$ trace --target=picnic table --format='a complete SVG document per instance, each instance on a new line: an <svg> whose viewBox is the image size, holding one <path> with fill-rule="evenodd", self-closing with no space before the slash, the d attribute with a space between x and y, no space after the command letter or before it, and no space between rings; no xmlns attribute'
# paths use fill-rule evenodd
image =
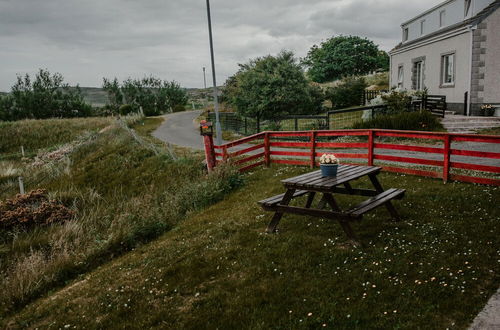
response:
<svg viewBox="0 0 500 330"><path fill-rule="evenodd" d="M321 171L315 171L287 179L281 181L286 189L285 193L265 199L259 202L264 210L275 212L267 229L268 233L274 233L284 213L296 214L330 219L338 221L349 239L356 242L357 240L349 222L361 220L364 214L382 205L386 207L395 221L399 221L400 217L391 200L404 198L405 190L392 188L384 190L377 177L382 168L374 166L339 165L337 177L322 177ZM348 210L342 211L335 199L334 194L344 194L371 197ZM351 183L367 175L374 189L354 188ZM289 205L293 198L308 195L307 200L304 207L294 206ZM312 207L314 199L317 194L322 194L322 197L316 208ZM327 204L332 210L325 210Z"/></svg>

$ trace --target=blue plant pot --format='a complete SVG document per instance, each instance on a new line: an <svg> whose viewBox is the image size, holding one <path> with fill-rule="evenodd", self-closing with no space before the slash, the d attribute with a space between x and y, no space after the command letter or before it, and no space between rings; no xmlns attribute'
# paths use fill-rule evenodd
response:
<svg viewBox="0 0 500 330"><path fill-rule="evenodd" d="M338 169L338 164L320 164L321 173L323 177L336 177Z"/></svg>

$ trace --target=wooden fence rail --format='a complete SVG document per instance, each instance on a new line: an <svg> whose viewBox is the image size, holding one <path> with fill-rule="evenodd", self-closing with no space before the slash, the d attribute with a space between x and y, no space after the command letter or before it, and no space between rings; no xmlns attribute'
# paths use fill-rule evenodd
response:
<svg viewBox="0 0 500 330"><path fill-rule="evenodd" d="M213 154L216 163L232 160L244 172L259 166L268 166L273 163L314 167L318 166L318 159L324 152L332 152L344 162L351 160L364 160L367 165L381 165L385 171L437 178L441 178L446 182L450 180L492 185L500 185L500 136L444 133L412 131L382 130L375 129L371 130L339 130L287 132L263 132L219 146L207 146ZM358 137L357 142L339 142L335 139L344 137ZM432 142L432 145L416 145L414 139ZM489 144L492 151L483 151L484 144ZM456 157L468 157L467 160L458 161ZM479 160L479 159L488 160L486 165ZM400 155L394 151L409 153ZM410 164L413 168L403 167ZM338 150L347 149L345 153ZM442 155L437 157L431 155Z"/></svg>

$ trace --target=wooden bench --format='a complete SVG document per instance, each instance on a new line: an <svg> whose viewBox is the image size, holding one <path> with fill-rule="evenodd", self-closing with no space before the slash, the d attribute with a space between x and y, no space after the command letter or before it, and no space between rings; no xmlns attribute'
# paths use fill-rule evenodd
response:
<svg viewBox="0 0 500 330"><path fill-rule="evenodd" d="M275 206L282 201L285 194L286 193L284 193L259 201L258 203L268 208ZM308 191L303 190L299 190L294 193L292 198L294 198L302 196L308 193Z"/></svg>
<svg viewBox="0 0 500 330"><path fill-rule="evenodd" d="M401 199L404 197L405 191L404 189L399 189L391 188L359 204L352 209L347 212L350 215L356 218L360 217L364 214L382 205L386 204L393 199ZM399 218L398 214L395 218ZM395 215L391 213L394 217Z"/></svg>

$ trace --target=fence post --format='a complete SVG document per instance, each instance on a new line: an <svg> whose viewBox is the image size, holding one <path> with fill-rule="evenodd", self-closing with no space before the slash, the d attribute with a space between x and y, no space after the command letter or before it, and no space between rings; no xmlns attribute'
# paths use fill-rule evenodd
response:
<svg viewBox="0 0 500 330"><path fill-rule="evenodd" d="M444 153L443 174L443 179L444 183L447 183L449 179L450 173L449 175L450 169L451 148L451 138L450 134L446 134L445 136L444 143Z"/></svg>
<svg viewBox="0 0 500 330"><path fill-rule="evenodd" d="M25 157L25 153L24 146L21 146L21 152L23 159Z"/></svg>
<svg viewBox="0 0 500 330"><path fill-rule="evenodd" d="M255 133L260 133L260 119L258 116L257 121L257 132Z"/></svg>
<svg viewBox="0 0 500 330"><path fill-rule="evenodd" d="M328 111L326 115L326 120L327 130L330 130L330 114Z"/></svg>
<svg viewBox="0 0 500 330"><path fill-rule="evenodd" d="M215 149L214 151L213 136L211 135L205 135L203 136L204 140L205 155L208 172L211 172L214 168L216 164Z"/></svg>
<svg viewBox="0 0 500 330"><path fill-rule="evenodd" d="M315 141L316 133L315 131L311 131L310 136L311 151L310 160L310 166L312 169L315 168L316 164L316 160L315 162L316 156L316 143Z"/></svg>
<svg viewBox="0 0 500 330"><path fill-rule="evenodd" d="M270 151L270 143L269 134L267 131L264 136L264 147L265 151L264 158L265 166L268 167L269 167L271 162Z"/></svg>
<svg viewBox="0 0 500 330"><path fill-rule="evenodd" d="M368 147L368 164L369 166L373 166L374 160L374 132L373 130L369 130Z"/></svg>
<svg viewBox="0 0 500 330"><path fill-rule="evenodd" d="M229 158L227 148L227 146L224 146L223 149L223 162L227 162L228 158Z"/></svg>
<svg viewBox="0 0 500 330"><path fill-rule="evenodd" d="M248 135L247 128L247 117L244 117L244 127L245 135Z"/></svg>
<svg viewBox="0 0 500 330"><path fill-rule="evenodd" d="M26 194L25 193L24 181L22 176L19 176L18 178L20 193L22 195Z"/></svg>
<svg viewBox="0 0 500 330"><path fill-rule="evenodd" d="M298 131L298 118L295 118L295 131Z"/></svg>

